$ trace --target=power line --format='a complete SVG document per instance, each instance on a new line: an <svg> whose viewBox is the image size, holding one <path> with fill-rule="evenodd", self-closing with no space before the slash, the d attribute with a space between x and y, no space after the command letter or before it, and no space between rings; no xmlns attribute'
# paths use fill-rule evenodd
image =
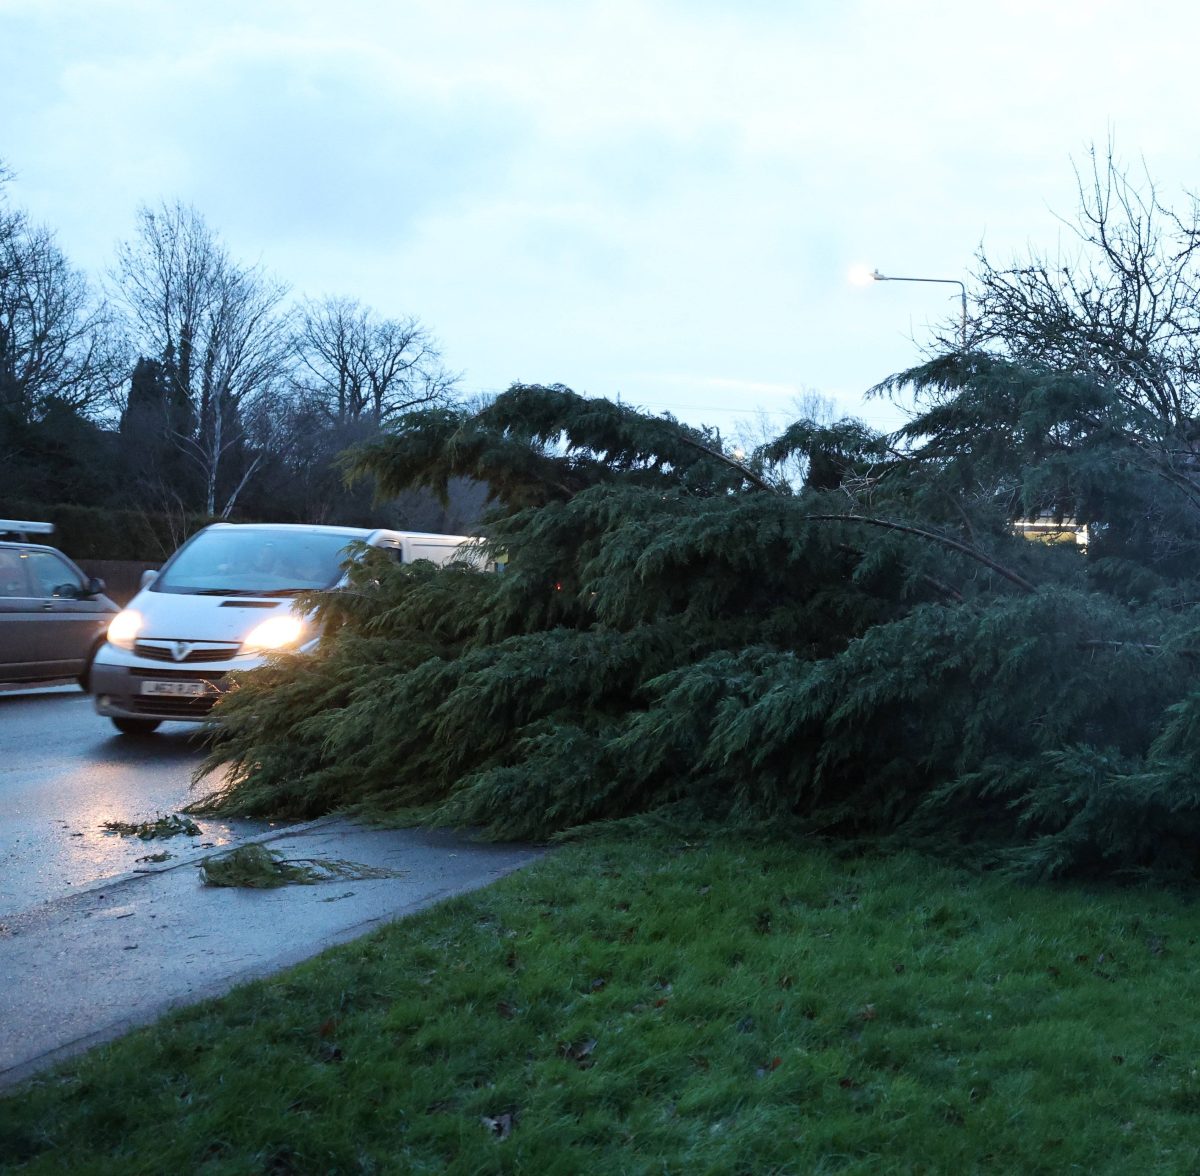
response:
<svg viewBox="0 0 1200 1176"><path fill-rule="evenodd" d="M711 405L684 405L655 402L640 402L645 407L694 412L722 412L755 415L765 414L769 415L792 416L796 415L792 410L774 410L762 408L749 408L742 406L737 408Z"/></svg>
<svg viewBox="0 0 1200 1176"><path fill-rule="evenodd" d="M711 405L681 404L677 402L653 402L630 399L621 393L615 393L610 397L604 396L584 397L598 399L609 399L616 403L631 406L635 404L640 407L685 412L722 412L755 415L763 414L795 417L795 412L790 410L779 410ZM475 388L466 390L466 395L497 395L507 389L501 388Z"/></svg>
<svg viewBox="0 0 1200 1176"><path fill-rule="evenodd" d="M631 399L620 393L615 393L611 396L594 396L586 398L608 399L615 403L640 409L667 411L674 415L716 413L728 414L750 420L763 415L779 416L791 420L798 420L802 414L797 410L769 409L760 407L683 404L676 402L656 402ZM858 411L842 408L843 414L865 420L870 416L877 416L877 413ZM468 395L478 394L497 395L506 389L490 388L478 388L468 391Z"/></svg>

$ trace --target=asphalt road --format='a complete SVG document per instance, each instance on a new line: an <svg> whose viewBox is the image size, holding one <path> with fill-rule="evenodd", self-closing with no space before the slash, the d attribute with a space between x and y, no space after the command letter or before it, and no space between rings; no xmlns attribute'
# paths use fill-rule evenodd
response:
<svg viewBox="0 0 1200 1176"><path fill-rule="evenodd" d="M152 736L143 739L119 735L108 720L94 714L90 698L73 685L24 690L0 686L0 918L138 869L138 858L169 847L173 850L223 845L271 829L269 822L228 822L201 818L201 838L175 838L168 842L145 842L103 831L105 821L141 822L176 812L200 794L189 782L204 753L193 724L166 723Z"/></svg>
<svg viewBox="0 0 1200 1176"><path fill-rule="evenodd" d="M540 857L536 846L480 844L453 830L375 829L333 818L292 825L200 819L201 837L144 842L103 832L104 821L138 822L177 811L196 795L189 781L204 752L188 724L166 724L150 738L119 737L75 686L16 692L0 686L0 1027L0 1089L20 1082L54 1062L159 1017L170 1008L227 992L233 985L272 973L450 896L488 884ZM291 860L339 861L376 868L381 875L269 890L240 890L205 886L195 866L216 847L252 837ZM169 848L171 860L139 865L138 858Z"/></svg>

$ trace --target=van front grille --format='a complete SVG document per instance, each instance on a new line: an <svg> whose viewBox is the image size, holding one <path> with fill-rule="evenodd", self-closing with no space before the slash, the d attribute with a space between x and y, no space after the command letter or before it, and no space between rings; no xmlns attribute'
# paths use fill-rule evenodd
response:
<svg viewBox="0 0 1200 1176"><path fill-rule="evenodd" d="M195 698L133 698L127 708L138 714L150 715L157 719L196 719L200 715L208 714L220 695L208 694Z"/></svg>
<svg viewBox="0 0 1200 1176"><path fill-rule="evenodd" d="M140 641L134 644L134 652L137 656L150 660L179 664L220 662L229 660L238 654L240 646L236 645L206 646L190 645L185 649L177 650L184 655L178 658L175 643L155 643Z"/></svg>
<svg viewBox="0 0 1200 1176"><path fill-rule="evenodd" d="M162 696L133 698L126 704L128 709L138 714L162 718L191 718L207 715L212 709L220 695L216 693L212 693L194 698Z"/></svg>

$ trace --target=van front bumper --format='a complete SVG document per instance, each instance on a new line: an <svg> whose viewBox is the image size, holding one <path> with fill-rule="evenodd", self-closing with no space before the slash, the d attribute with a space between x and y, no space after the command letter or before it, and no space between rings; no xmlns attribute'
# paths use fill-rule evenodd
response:
<svg viewBox="0 0 1200 1176"><path fill-rule="evenodd" d="M146 659L107 644L98 653L92 665L88 685L97 713L114 718L138 718L177 721L204 722L227 687L227 675L230 671L251 669L263 662L262 657L246 656L200 665L181 665Z"/></svg>

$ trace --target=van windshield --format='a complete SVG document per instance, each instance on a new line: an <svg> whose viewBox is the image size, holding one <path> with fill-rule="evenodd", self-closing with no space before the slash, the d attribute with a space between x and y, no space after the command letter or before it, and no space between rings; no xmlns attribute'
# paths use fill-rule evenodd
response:
<svg viewBox="0 0 1200 1176"><path fill-rule="evenodd" d="M309 590L330 588L340 580L347 544L354 541L345 535L314 532L291 533L239 527L201 532L180 549L151 585L153 591L179 594L285 596Z"/></svg>

